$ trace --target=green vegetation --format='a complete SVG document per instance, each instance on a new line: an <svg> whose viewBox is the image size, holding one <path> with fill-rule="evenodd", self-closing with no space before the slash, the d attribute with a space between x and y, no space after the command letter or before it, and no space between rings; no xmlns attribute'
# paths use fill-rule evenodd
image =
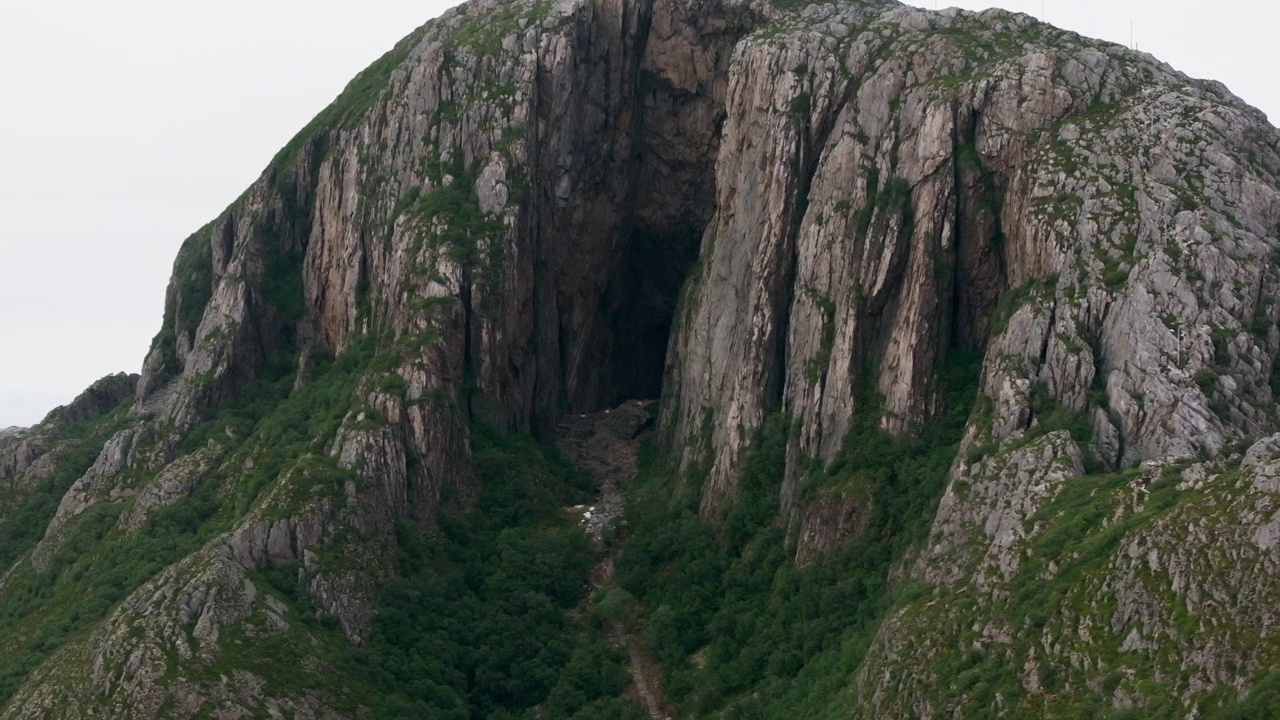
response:
<svg viewBox="0 0 1280 720"><path fill-rule="evenodd" d="M1259 344L1264 345L1268 342L1271 329L1275 326L1275 321L1272 317L1272 307L1268 303L1260 302L1256 308L1254 315L1248 324L1248 330L1254 337Z"/></svg>
<svg viewBox="0 0 1280 720"><path fill-rule="evenodd" d="M946 589L941 595L934 594L927 605L908 608L914 625L956 634L951 650L931 657L929 671L946 680L946 685L935 688L935 700L980 718L1002 698L1015 710L1007 715L1012 718L1067 717L1110 717L1101 696L1084 698L1075 693L1061 693L1063 679L1054 665L1046 667L1040 682L1059 700L1054 712L1046 712L1044 697L1028 694L1019 673L1025 650L1021 640L1012 648L1004 643L992 643L971 628L980 616L975 600ZM1103 566L1108 561L1122 530L1096 532L1113 509L1114 491L1132 478L1127 475L1106 476L1093 483L1079 478L1030 521L1048 525L1034 543L1030 556L1010 585L1012 597L1001 606L1009 609L1003 618L1019 633L1034 638L1055 620L1085 574ZM1051 561L1059 565L1053 579L1044 580L1045 565ZM1079 546L1084 552L1067 554Z"/></svg>
<svg viewBox="0 0 1280 720"><path fill-rule="evenodd" d="M1221 713L1222 720L1272 720L1280 716L1280 671L1272 671L1253 687L1248 697L1242 702L1233 702Z"/></svg>
<svg viewBox="0 0 1280 720"><path fill-rule="evenodd" d="M991 325L991 333L993 337L998 336L1006 330L1012 317L1021 307L1030 302L1042 303L1051 300L1058 282L1058 276L1054 274L1042 279L1032 279L1017 287L1005 291L1001 296L992 318Z"/></svg>
<svg viewBox="0 0 1280 720"><path fill-rule="evenodd" d="M505 226L501 219L482 210L475 194L475 168L466 167L461 160L461 150L453 154L455 161L447 170L452 179L447 185L443 181L447 169L436 166L429 171L437 187L424 194L413 193L402 199L400 210L415 218L422 230L416 242L446 253L448 257L462 265L476 280L491 288L500 284L506 261ZM479 311L488 313L491 293L482 293L483 301ZM448 303L456 302L455 298L429 298L419 302ZM423 267L422 271L429 277L437 270Z"/></svg>
<svg viewBox="0 0 1280 720"><path fill-rule="evenodd" d="M499 220L483 212L475 195L475 173L459 166L452 169L453 181L447 185L441 184L430 192L418 198L410 210L419 218L424 227L431 228L437 219L443 220L443 227L433 238L439 247L446 248L453 258L469 265L475 265L481 260L482 250L487 254L498 249L500 244L488 241L498 235L505 229Z"/></svg>
<svg viewBox="0 0 1280 720"><path fill-rule="evenodd" d="M284 506L270 508L270 513L285 514L320 493L341 499L341 483L351 476L335 467L325 448L352 404L355 383L374 357L370 345L361 345L337 360L318 359L315 381L294 392L291 357L283 352L271 360L255 382L221 408L217 416L189 435L179 453L184 455L221 445L215 456L230 452L226 462L206 477L190 495L174 504L152 510L139 530L130 533L118 524L128 501L99 501L68 522L46 569L40 573L22 559L36 545L68 487L90 467L104 441L128 422L123 408L107 419L65 429L57 469L0 521L0 560L7 566L19 560L0 597L0 633L9 643L0 662L0 703L7 699L30 671L65 643L81 638L105 618L125 597L168 566L187 556L230 527L262 499L271 486L287 475L299 487L283 497Z"/></svg>
<svg viewBox="0 0 1280 720"><path fill-rule="evenodd" d="M999 694L1024 710L1010 717L1052 717L1167 718L1180 717L1180 704L1154 687L1136 688L1150 702L1129 712L1113 712L1108 699L1097 693L1061 692L1068 681L1080 682L1079 669L1057 668L1051 661L1042 664L1041 681L1048 695L1029 695L1014 669L1020 667L1029 645L1026 638L1039 638L1044 633L1077 641L1069 632L1069 618L1083 616L1111 617L1113 598L1090 591L1107 572L1125 537L1176 507L1199 500L1202 494L1177 490L1182 466L1168 468L1160 478L1145 486L1147 493L1144 506L1125 510L1139 471L1097 474L1074 479L1027 523L1040 527L1016 576L1009 582L1008 613L1004 618L1018 635L1013 643L1000 649L965 657L957 655L939 658L938 673L953 679L950 693L943 696L943 701L961 701L973 708L988 708ZM1112 676L1091 678L1110 695L1118 687L1125 668L1136 671L1137 678L1152 676L1148 660L1141 654L1126 656L1119 652L1121 637L1110 635L1093 647L1107 654L1103 668Z"/></svg>
<svg viewBox="0 0 1280 720"><path fill-rule="evenodd" d="M178 291L176 299L175 318L166 318L165 328L177 328L178 332L189 337L194 335L203 314L204 309L211 297L213 288L211 242L212 226L207 226L184 242L175 263L174 276L178 283Z"/></svg>
<svg viewBox="0 0 1280 720"><path fill-rule="evenodd" d="M213 520L219 505L212 492L202 489L182 503L156 510L136 534L124 535L115 525L125 506L120 502L98 502L75 519L58 545L46 570L37 573L28 563L18 563L0 605L0 635L7 639L6 651L0 659L0 704L9 698L29 672L65 643L86 635L128 594L165 567L195 551L223 526Z"/></svg>
<svg viewBox="0 0 1280 720"><path fill-rule="evenodd" d="M990 717L989 710L1002 702L1008 718L1075 717L1170 720L1186 716L1185 699L1170 690L1187 679L1184 650L1201 633L1219 634L1190 612L1164 572L1139 561L1135 577L1117 571L1116 564L1133 567L1123 556L1127 541L1158 525L1168 532L1198 520L1209 510L1232 504L1244 487L1238 471L1229 470L1214 478L1210 485L1190 489L1183 485L1183 472L1195 462L1190 459L1153 472L1135 469L1095 473L1071 479L1024 524L1032 538L1017 552L1022 561L1014 575L999 585L1003 594L995 607L975 600L969 587L939 587L929 596L903 606L905 628L927 628L948 638L928 659L928 673L946 681L929 689L930 701L968 717ZM1275 718L1280 685L1273 672L1258 679L1247 700L1237 701L1232 687L1196 695L1197 716L1208 718ZM1112 583L1122 576L1158 601L1155 621L1130 619L1127 627L1106 630L1104 624L1122 616ZM1162 647L1155 652L1121 650L1125 638L1138 625ZM1009 634L997 639L978 630L993 620ZM1037 669L1041 691L1029 691L1026 685L1027 668ZM1169 552L1164 543L1177 541L1162 532L1149 552ZM1134 705L1125 711L1113 708L1115 697L1125 697ZM1039 652L1042 638L1054 638L1055 647L1046 654ZM1092 635L1078 632L1080 627L1098 627L1099 620L1105 629ZM1092 658L1089 663L1073 664L1062 659L1073 656ZM1242 638L1245 657L1253 638Z"/></svg>
<svg viewBox="0 0 1280 720"><path fill-rule="evenodd" d="M957 158L960 164L964 169L976 172L983 172L983 167L980 154L974 142L968 142L959 146L957 153Z"/></svg>
<svg viewBox="0 0 1280 720"><path fill-rule="evenodd" d="M171 665L172 676L215 681L237 670L255 671L280 696L320 690L342 711L363 718L642 720L648 716L629 699L628 658L611 637L623 626L635 631L662 669L665 695L685 716L746 720L847 715L848 688L883 620L895 608L918 614L922 628L955 630L956 647L922 670L946 679L936 698L975 717L1024 701L1009 717L1173 717L1172 698L1114 713L1107 700L1124 684L1156 674L1121 659L1110 637L1105 671L1084 693L1069 669L1043 665L1038 680L1047 693L1030 699L1021 674L1028 649L1047 636L1074 642L1061 617L1064 608L1082 615L1094 599L1080 597L1117 554L1124 536L1197 495L1176 491L1177 469L1144 486L1145 507L1126 506L1140 473L1096 473L1074 480L1027 522L1035 531L1007 588L1008 619L1022 650L992 650L977 628L977 602L941 588L921 608L919 587L891 577L892 568L922 546L968 418L985 418L990 405L974 407L980 356L955 352L936 381L943 415L898 435L885 432L879 402L868 394L834 464L801 461L793 515L778 512L794 429L783 414L770 416L751 445L733 501L710 522L698 512L703 468L681 471L645 446L626 521L610 529L609 541L623 544L616 564L618 587L591 596L588 582L596 549L562 508L590 497L590 485L545 446L480 425L472 426L474 493L450 497L434 528L400 519L386 561L392 576L373 591L378 614L364 644L352 648L332 618L321 618L294 565L266 568L250 577L259 590L284 604L288 628L263 635L274 617L262 606L246 623L223 629L212 666ZM366 340L338 358L315 357L310 381L295 388L298 349L290 335L304 314L300 243L310 213L291 204L298 160L306 152L324 152L328 134L359 122L383 98L394 71L421 36L416 33L367 69L273 161L284 214L264 221L265 265L254 287L284 329L284 343L251 382L185 438L178 455L208 454L216 464L187 498L151 513L138 533L119 525L130 501L98 502L69 524L44 572L24 563L70 484L84 473L124 417L67 431L56 472L6 508L0 520L0 570L20 561L0 592L0 704L56 649L86 637L129 593L253 513L266 518L294 517L317 499L345 504L344 485L363 481L327 454L335 433L354 410L365 412L360 428L386 423L357 397L357 386L403 397L410 391L395 354ZM453 167L429 166L433 190L407 192L391 214L418 223L421 241L491 286L502 278L505 224L480 209L473 190L476 172L452 152ZM175 265L175 289L158 342L172 363L178 336L193 334L212 293L212 224L186 241ZM834 203L865 239L906 244L912 233L912 188L906 179L869 172L869 202L856 210L847 198ZM835 547L803 567L795 562L802 513L829 505L853 509L857 520ZM513 4L490 15L464 18L446 53L495 56L523 8ZM1029 400L1036 423L1019 442L1032 443L1063 429L1089 454L1091 423L1036 384ZM1206 709L1205 716L1240 720L1280 714L1280 673L1263 676L1247 700ZM976 64L1023 50L1022 41L1003 34L979 37L960 25L946 31ZM1118 247L1095 249L1106 287L1121 289L1137 259L1137 237L1117 232ZM1056 275L1005 292L992 320L992 334L1002 333L1019 306L1053 299ZM835 303L823 294L811 295L825 322L809 378L825 373L834 341ZM1074 173L1086 163L1072 145L1052 138L1041 158ZM1063 196L1046 207L1048 215L1074 224L1085 201ZM435 120L456 121L478 95L441 104ZM967 143L957 153L963 171L985 174L977 148ZM1245 329L1264 341L1275 324L1262 307ZM417 297L414 310L454 309L458 298ZM1223 366L1213 366L1193 378L1207 392L1217 386ZM796 118L811 113L811 96L801 93L786 108ZM1114 194L1126 206L1136 204L1137 188L1122 183ZM1224 358L1234 331L1218 327L1213 338ZM484 95L514 95L514 85L487 82ZM1083 341L1063 333L1057 339L1072 353L1084 353ZM1090 397L1100 407L1107 401L1100 373ZM361 318L368 319L368 278L361 278ZM499 150L524 139L518 127L504 134ZM702 267L693 267L684 292L696 290ZM1149 687L1127 688L1136 697L1159 697ZM802 8L807 2L772 0L780 8ZM340 540L321 562L339 562ZM993 195L979 208L1000 215ZM1197 629L1187 616L1179 618L1182 633ZM1280 394L1280 359L1271 386Z"/></svg>
<svg viewBox="0 0 1280 720"><path fill-rule="evenodd" d="M891 222L895 219L901 220L896 238L890 239L901 248L909 242L914 229L914 219L911 194L912 190L910 183L904 177L891 177L882 187L878 187L879 174L872 170L868 177L868 193L874 192L868 203L861 208L854 218L854 225L858 232L864 239L870 237L873 232L877 235L882 235L887 232Z"/></svg>
<svg viewBox="0 0 1280 720"><path fill-rule="evenodd" d="M638 706L619 698L629 681L624 656L607 641L600 613L581 610L594 557L592 543L562 507L588 499L590 481L529 437L502 434L484 427L473 427L473 468L480 496L441 515L440 532L427 536L407 520L396 525L395 574L378 593L380 612L365 645L352 649L332 624L316 621L311 598L298 584L296 567L279 568L260 574L261 583L287 605L295 628L265 641L234 636L223 643L224 651L214 674L245 667L264 675L271 690L285 695L318 689L332 694L338 706L370 719L422 717L462 720L527 717L535 705L551 710L555 718L641 720ZM303 669L280 667L297 664L297 658L310 658Z"/></svg>
<svg viewBox="0 0 1280 720"><path fill-rule="evenodd" d="M258 503L272 484L287 476L292 486L268 512L285 515L320 493L340 499L342 483L351 478L329 459L326 446L352 404L355 383L372 358L371 347L363 346L335 361L318 358L313 382L293 393L296 354L291 331L304 314L300 243L289 241L306 235L309 211L296 205L292 171L300 152L324 133L362 118L383 94L392 72L406 57L421 34L414 33L363 73L274 159L273 168L284 213L263 220L267 261L256 288L284 326L284 340L254 381L218 410L217 416L188 435L180 451L181 456L213 447L215 459L231 452L230 459L179 504L153 511L140 533L125 533L115 522L128 505L124 502L99 502L69 522L47 569L40 573L20 561L2 591L0 634L12 640L0 662L0 699L7 698L24 675L57 648L96 624L124 597L169 564L191 553ZM57 469L5 509L0 525L0 562L5 569L31 552L70 485L90 467L104 441L124 425L123 412L90 426L60 430ZM152 346L161 349L167 373L176 373L177 336L193 336L213 293L212 240L216 229L230 217L231 210L187 239L175 262L173 287L165 309L164 323ZM145 471L131 471L130 484L145 482ZM232 206L243 208L244 197Z"/></svg>
<svg viewBox="0 0 1280 720"><path fill-rule="evenodd" d="M1073 439L1086 454L1092 439L1092 426L1090 418L1086 414L1076 412L1065 406L1056 398L1052 396L1047 386L1041 382L1032 387L1030 404L1035 425L1026 432L1022 443L1027 442L1059 430L1067 430Z"/></svg>
<svg viewBox="0 0 1280 720"><path fill-rule="evenodd" d="M632 701L621 697L631 680L626 664L627 660L625 653L610 644L602 626L594 618L590 618L587 627L562 670L544 706L547 718L563 718L567 720L648 720L648 715Z"/></svg>
<svg viewBox="0 0 1280 720"><path fill-rule="evenodd" d="M834 301L828 296L811 289L808 294L814 303L822 312L823 322L822 336L819 351L810 360L806 369L806 375L811 380L817 380L825 374L829 365L835 339L835 323L836 307Z"/></svg>
<svg viewBox="0 0 1280 720"><path fill-rule="evenodd" d="M353 404L357 380L379 362L370 342L363 342L336 359L315 358L315 379L294 391L293 356L284 351L270 359L258 378L185 439L178 455L203 453L216 461L190 494L171 505L152 510L138 532L128 532L117 524L129 501L100 501L69 522L45 571L37 571L23 559L43 534L62 496L95 460L103 443L128 421L123 409L106 419L65 429L57 469L0 521L0 559L6 567L19 560L0 597L0 636L11 639L0 662L0 703L10 696L29 672L65 643L84 636L129 594L163 570L221 534L263 501L275 484L289 482L288 492L273 493L267 516L292 515L313 498L327 496L342 502L342 485L354 476L335 465L327 447ZM146 482L141 476L124 482Z"/></svg>
<svg viewBox="0 0 1280 720"><path fill-rule="evenodd" d="M178 336L193 337L213 292L213 277L211 243L213 222L195 233L182 244L174 264L173 277L176 292L167 298L161 331L153 338L152 349L161 348L167 371L177 373L176 340Z"/></svg>
<svg viewBox="0 0 1280 720"><path fill-rule="evenodd" d="M1193 380L1202 392L1209 393L1215 388L1219 377L1218 371L1213 366L1206 366L1197 371L1193 376Z"/></svg>
<svg viewBox="0 0 1280 720"><path fill-rule="evenodd" d="M218 644L222 651L213 667L184 666L184 676L216 678L238 668L259 672L272 692L331 691L339 706L373 708L373 717L514 718L544 702L565 717L639 719L637 706L619 697L627 684L625 660L606 638L601 612L580 609L595 553L589 540L562 507L587 500L591 484L548 449L525 437L506 436L479 426L473 430L473 465L479 497L459 497L442 517L440 533L428 537L406 522L397 528L396 576L380 591L378 620L366 646L351 649L333 622L317 620L311 597L298 584L296 566L260 571L254 581L290 607L288 630L266 637L245 634L248 626L268 627L265 614L225 630ZM188 497L150 513L139 531L127 532L119 523L128 502L99 501L69 523L43 573L20 561L5 588L0 613L0 632L8 641L0 666L0 702L7 700L31 671L66 643L86 637L132 591L230 528L256 506L269 517L294 515L316 496L343 502L342 485L359 479L335 466L326 448L356 399L355 384L372 368L376 375L394 364L365 341L336 359L316 358L313 381L295 390L291 358L283 352L266 365L259 377L187 438L179 454L203 453L221 461ZM31 551L69 485L91 465L101 445L126 419L121 412L108 421L69 429L57 471L0 520L1 559L9 563ZM346 687L334 688L333 672L344 676Z"/></svg>
<svg viewBox="0 0 1280 720"><path fill-rule="evenodd" d="M641 631L650 652L664 664L666 696L686 711L732 718L814 717L830 709L859 663L882 616L896 599L888 581L889 566L924 538L976 393L978 355L958 354L945 366L939 386L945 393L946 415L911 434L896 437L879 429L880 415L870 402L847 438L841 458L828 469L812 468L800 502L835 495L856 503L866 525L821 562L798 568L777 512L790 425L783 416L770 417L746 459L738 498L716 525L697 515L697 482L664 467L650 451L642 457L642 470L627 518L630 533L616 567L619 583L643 604Z"/></svg>
<svg viewBox="0 0 1280 720"><path fill-rule="evenodd" d="M89 469L97 458L104 443L123 427L125 414L122 408L103 418L59 428L50 440L61 445L54 451L56 460L54 471L25 491L19 491L4 499L0 516L0 568L6 569L35 546L55 513L59 503L71 485Z"/></svg>
<svg viewBox="0 0 1280 720"><path fill-rule="evenodd" d="M801 93L790 100L788 112L792 117L801 118L807 117L811 111L812 107L812 101L809 93Z"/></svg>
<svg viewBox="0 0 1280 720"><path fill-rule="evenodd" d="M536 25L542 23L550 14L553 3L540 1L526 4L518 2L504 3L481 13L476 13L473 6L460 6L459 12L464 19L448 36L447 43L452 49L467 48L477 56L495 56L501 52L503 39L520 31L524 22Z"/></svg>
<svg viewBox="0 0 1280 720"><path fill-rule="evenodd" d="M258 284L258 288L267 304L273 308L286 328L288 338L292 341L293 329L303 318L305 311L304 280L303 266L304 254L300 248L291 248L280 233L268 243L262 278Z"/></svg>
<svg viewBox="0 0 1280 720"><path fill-rule="evenodd" d="M441 537L428 539L405 523L398 528L398 576L382 591L380 616L369 645L351 652L355 674L380 689L374 717L510 718L546 700L575 652L575 641L584 631L569 613L584 597L593 556L589 539L559 508L583 500L584 480L546 449L528 438L506 437L477 427L473 459L480 490L475 511L461 518L445 515ZM575 670L597 673L602 670L575 666ZM579 678L563 680L590 687Z"/></svg>
<svg viewBox="0 0 1280 720"><path fill-rule="evenodd" d="M876 195L878 191L879 175L877 170L872 169L868 172L867 181L868 202L860 208L855 217L854 224L859 234L865 238L870 228L875 215L876 203Z"/></svg>

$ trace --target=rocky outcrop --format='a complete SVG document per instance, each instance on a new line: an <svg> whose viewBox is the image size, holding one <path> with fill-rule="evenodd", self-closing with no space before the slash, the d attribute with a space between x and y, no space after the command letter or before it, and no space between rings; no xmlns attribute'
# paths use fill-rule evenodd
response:
<svg viewBox="0 0 1280 720"><path fill-rule="evenodd" d="M213 670L228 651L251 657L257 644L267 642L307 642L296 626L306 621L275 595L262 590L263 572L274 569L293 574L327 616L336 618L355 643L372 618L361 588L382 559L370 555L368 544L349 542L339 550L331 541L343 513L361 515L354 502L340 510L326 493L315 491L331 479L329 465L302 463L276 482L262 502L230 531L219 536L138 588L89 638L66 645L48 661L6 708L5 718L54 715L148 718L172 712L188 715L217 712L234 715L266 708L300 717L338 718L328 705L332 698L317 692L283 696L271 693L261 667L237 669L230 678ZM208 448L162 471L155 485L137 499L133 513L152 511L176 500L172 494L189 494L216 457ZM33 565L50 553L43 550L58 526L57 519L32 558ZM128 532L146 519L127 514L119 524ZM86 478L100 476L102 463L116 454L106 451ZM183 668L178 682L162 682L175 663ZM334 670L316 663L306 670L322 675ZM359 530L358 523L346 522L341 527ZM320 568L322 554L328 561L323 573Z"/></svg>
<svg viewBox="0 0 1280 720"><path fill-rule="evenodd" d="M183 244L167 293L164 323L138 377L112 376L52 415L45 425L89 423L134 397L130 414L101 429L96 462L69 486L39 543L11 575L43 574L88 509L120 511L107 538L136 538L198 496L219 514L198 520L200 547L131 591L92 632L46 657L4 709L4 717L292 714L331 717L324 696L275 688L241 651L265 637L308 641L283 599L259 586L267 574L314 599L314 613L363 643L375 613L369 593L387 573L397 522L435 531L444 498L474 498L467 462L473 422L550 438L558 420L662 395L661 449L700 484L702 515L716 520L734 503L747 451L770 415L792 421L778 507L798 563L813 564L866 528L867 506L855 492L799 490L837 460L855 427L912 436L950 411L941 372L965 355L984 354L973 413L926 545L897 573L942 598L974 596L973 604L910 604L890 616L856 679L860 713L930 714L938 671L910 671L967 644L1008 660L1024 693L1099 687L1100 642L1151 660L1109 691L1115 708L1134 704L1170 648L1177 647L1184 697L1244 680L1226 662L1243 635L1226 633L1211 643L1173 637L1188 618L1165 613L1151 575L1169 576L1179 602L1217 629L1244 617L1271 633L1261 600L1272 589L1241 569L1265 564L1276 538L1266 474L1276 443L1255 446L1240 465L1237 446L1278 429L1273 380L1280 343L1280 282L1272 263L1280 227L1280 137L1263 117L1216 84L1191 80L1146 55L1081 38L1009 12L929 12L879 0L805 6L729 0L475 0L424 26L354 81L225 213ZM1127 497L1106 520L1132 519L1105 567L1068 591L1109 597L1051 626L1016 625L988 611L1025 598L1026 580L1059 578L1071 557L1048 557L1060 506L1085 474L1111 478L1099 496ZM0 436L0 480L52 473L51 442L38 430ZM1143 497L1171 466L1196 494L1150 515ZM1194 505L1226 532L1174 532ZM629 443L649 417L632 407L613 430ZM1203 579L1227 562L1218 579L1243 599L1230 608ZM1051 683L1039 670L1055 662L1088 669ZM243 668L217 664L232 641Z"/></svg>
<svg viewBox="0 0 1280 720"><path fill-rule="evenodd" d="M1000 582L1007 583L1021 568L1023 557L1016 551L1034 531L1034 516L1070 479L1084 473L1080 450L1068 432L1059 430L998 455L978 460L971 466L964 459L954 470L955 480L939 504L927 555L921 562L922 574L931 583L952 586L970 582L990 595ZM974 541L985 547L976 566L972 557ZM980 477L985 481L974 485L965 478Z"/></svg>
<svg viewBox="0 0 1280 720"><path fill-rule="evenodd" d="M124 471L130 467L130 453L139 433L138 428L131 428L122 431L111 437L103 446L96 461L80 479L76 480L63 497L53 518L47 527L44 536L33 552L31 558L32 565L39 572L45 571L53 554L64 535L69 522L99 501L118 498L130 492L116 486L116 482Z"/></svg>
<svg viewBox="0 0 1280 720"><path fill-rule="evenodd" d="M699 274L673 345L668 425L674 429L673 446L713 461L703 509L712 513L730 500L744 450L768 413L785 412L799 422L788 486L794 487L803 458L834 460L856 415L877 395L886 429L902 433L938 412L937 370L955 350L987 350L984 389L999 407L996 423L1003 437L1031 422L1030 389L1038 385L1074 412L1095 418L1098 460L1125 468L1146 459L1218 453L1225 445L1275 427L1269 372L1277 352L1271 315L1278 287L1269 268L1278 220L1276 135L1264 118L1215 85L1195 82L1140 54L1079 38L1003 11L930 13L900 7L874 13L830 6L809 8L782 37L749 38L737 50L717 179L717 218L707 233ZM1031 302L1033 315L1009 318Z"/></svg>
<svg viewBox="0 0 1280 720"><path fill-rule="evenodd" d="M12 478L21 475L46 453L46 446L40 434L20 430L0 436L0 478Z"/></svg>
<svg viewBox="0 0 1280 720"><path fill-rule="evenodd" d="M998 474L961 465L939 513L927 554L913 572L930 588L925 600L909 603L887 619L858 674L861 718L989 708L989 691L1022 698L1017 706L1057 717L1087 708L1167 714L1181 708L1210 712L1221 705L1224 688L1231 697L1247 695L1259 677L1275 667L1276 622L1268 597L1276 591L1273 544L1277 504L1272 438L1262 440L1242 467L1239 454L1216 462L1151 463L1121 477L1063 478L1071 460L1060 457L1051 464L1046 482L1019 483L1011 465ZM960 523L985 517L985 525L965 531ZM1012 497L984 501L1004 488ZM1036 445L1045 453L1052 436L1047 436Z"/></svg>
<svg viewBox="0 0 1280 720"><path fill-rule="evenodd" d="M212 472L222 458L222 447L212 444L198 451L180 458L162 469L151 482L133 497L132 506L122 515L119 525L124 532L135 533L141 529L149 516L156 510L177 504L189 497Z"/></svg>
<svg viewBox="0 0 1280 720"><path fill-rule="evenodd" d="M69 405L59 407L50 412L42 422L31 428L13 427L0 431L0 480L13 480L20 486L48 474L53 467L47 462L33 472L28 472L62 440L62 432L68 425L85 424L99 419L116 409L133 394L139 376L119 373L101 378L74 399ZM26 482L19 480L25 476Z"/></svg>
<svg viewBox="0 0 1280 720"><path fill-rule="evenodd" d="M105 377L93 384L68 405L59 407L50 412L42 422L30 428L11 428L0 433L0 522L22 509L35 493L41 491L40 484L56 474L62 465L69 464L70 451L76 446L82 446L90 452L96 453L102 444L103 437L94 437L103 431L95 426L106 422L108 416L119 410L126 399L133 394L138 376L120 373ZM67 484L54 489L59 492L67 490Z"/></svg>
<svg viewBox="0 0 1280 720"><path fill-rule="evenodd" d="M73 400L69 405L60 407L51 412L44 422L55 419L67 423L82 423L98 419L120 406L124 400L134 395L140 375L134 374L118 373L101 378Z"/></svg>

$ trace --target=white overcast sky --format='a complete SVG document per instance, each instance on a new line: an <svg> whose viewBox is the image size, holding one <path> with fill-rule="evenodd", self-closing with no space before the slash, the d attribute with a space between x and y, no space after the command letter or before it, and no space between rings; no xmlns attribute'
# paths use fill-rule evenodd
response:
<svg viewBox="0 0 1280 720"><path fill-rule="evenodd" d="M0 427L31 424L106 373L137 370L161 319L164 289L179 242L237 198L283 144L333 98L353 75L422 23L456 2L437 0L224 0L215 4L146 0L9 0L0 19L0 281ZM940 5L976 9L996 5L1038 16L1084 34L1128 44L1133 20L1138 46L1193 76L1216 78L1275 119L1280 117L1280 44L1273 40L1280 14L1270 0L1220 0L1209 4L1184 0L1003 0L981 2L940 0ZM932 0L912 3L931 8Z"/></svg>

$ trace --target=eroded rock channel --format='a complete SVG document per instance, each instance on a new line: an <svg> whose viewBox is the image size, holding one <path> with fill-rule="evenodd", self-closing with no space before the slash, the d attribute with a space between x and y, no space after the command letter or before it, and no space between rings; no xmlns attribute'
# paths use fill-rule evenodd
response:
<svg viewBox="0 0 1280 720"><path fill-rule="evenodd" d="M599 499L594 504L571 507L569 511L579 516L588 533L602 546L592 574L592 603L602 594L616 587L613 568L620 546L617 542L604 542L605 533L613 523L621 518L626 506L625 485L635 478L640 444L651 432L655 422L656 400L631 400L616 408L592 414L571 414L564 417L557 426L556 445L564 457L590 474L600 489ZM652 720L660 720L670 716L670 709L665 707L654 661L646 656L633 632L623 620L606 619L611 641L627 653L632 682L629 694L642 705Z"/></svg>

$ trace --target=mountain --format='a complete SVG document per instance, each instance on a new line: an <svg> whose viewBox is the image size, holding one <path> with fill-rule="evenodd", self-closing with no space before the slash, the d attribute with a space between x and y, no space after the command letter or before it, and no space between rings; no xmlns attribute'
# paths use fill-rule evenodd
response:
<svg viewBox="0 0 1280 720"><path fill-rule="evenodd" d="M1148 55L1080 37L1010 12L927 11L878 0L815 4L718 0L473 0L428 23L355 79L223 214L184 242L167 291L165 317L139 377L110 376L30 430L0 438L0 695L3 718L316 718L1275 717L1280 710L1280 405L1280 271L1280 132L1218 83L1190 79Z"/></svg>

